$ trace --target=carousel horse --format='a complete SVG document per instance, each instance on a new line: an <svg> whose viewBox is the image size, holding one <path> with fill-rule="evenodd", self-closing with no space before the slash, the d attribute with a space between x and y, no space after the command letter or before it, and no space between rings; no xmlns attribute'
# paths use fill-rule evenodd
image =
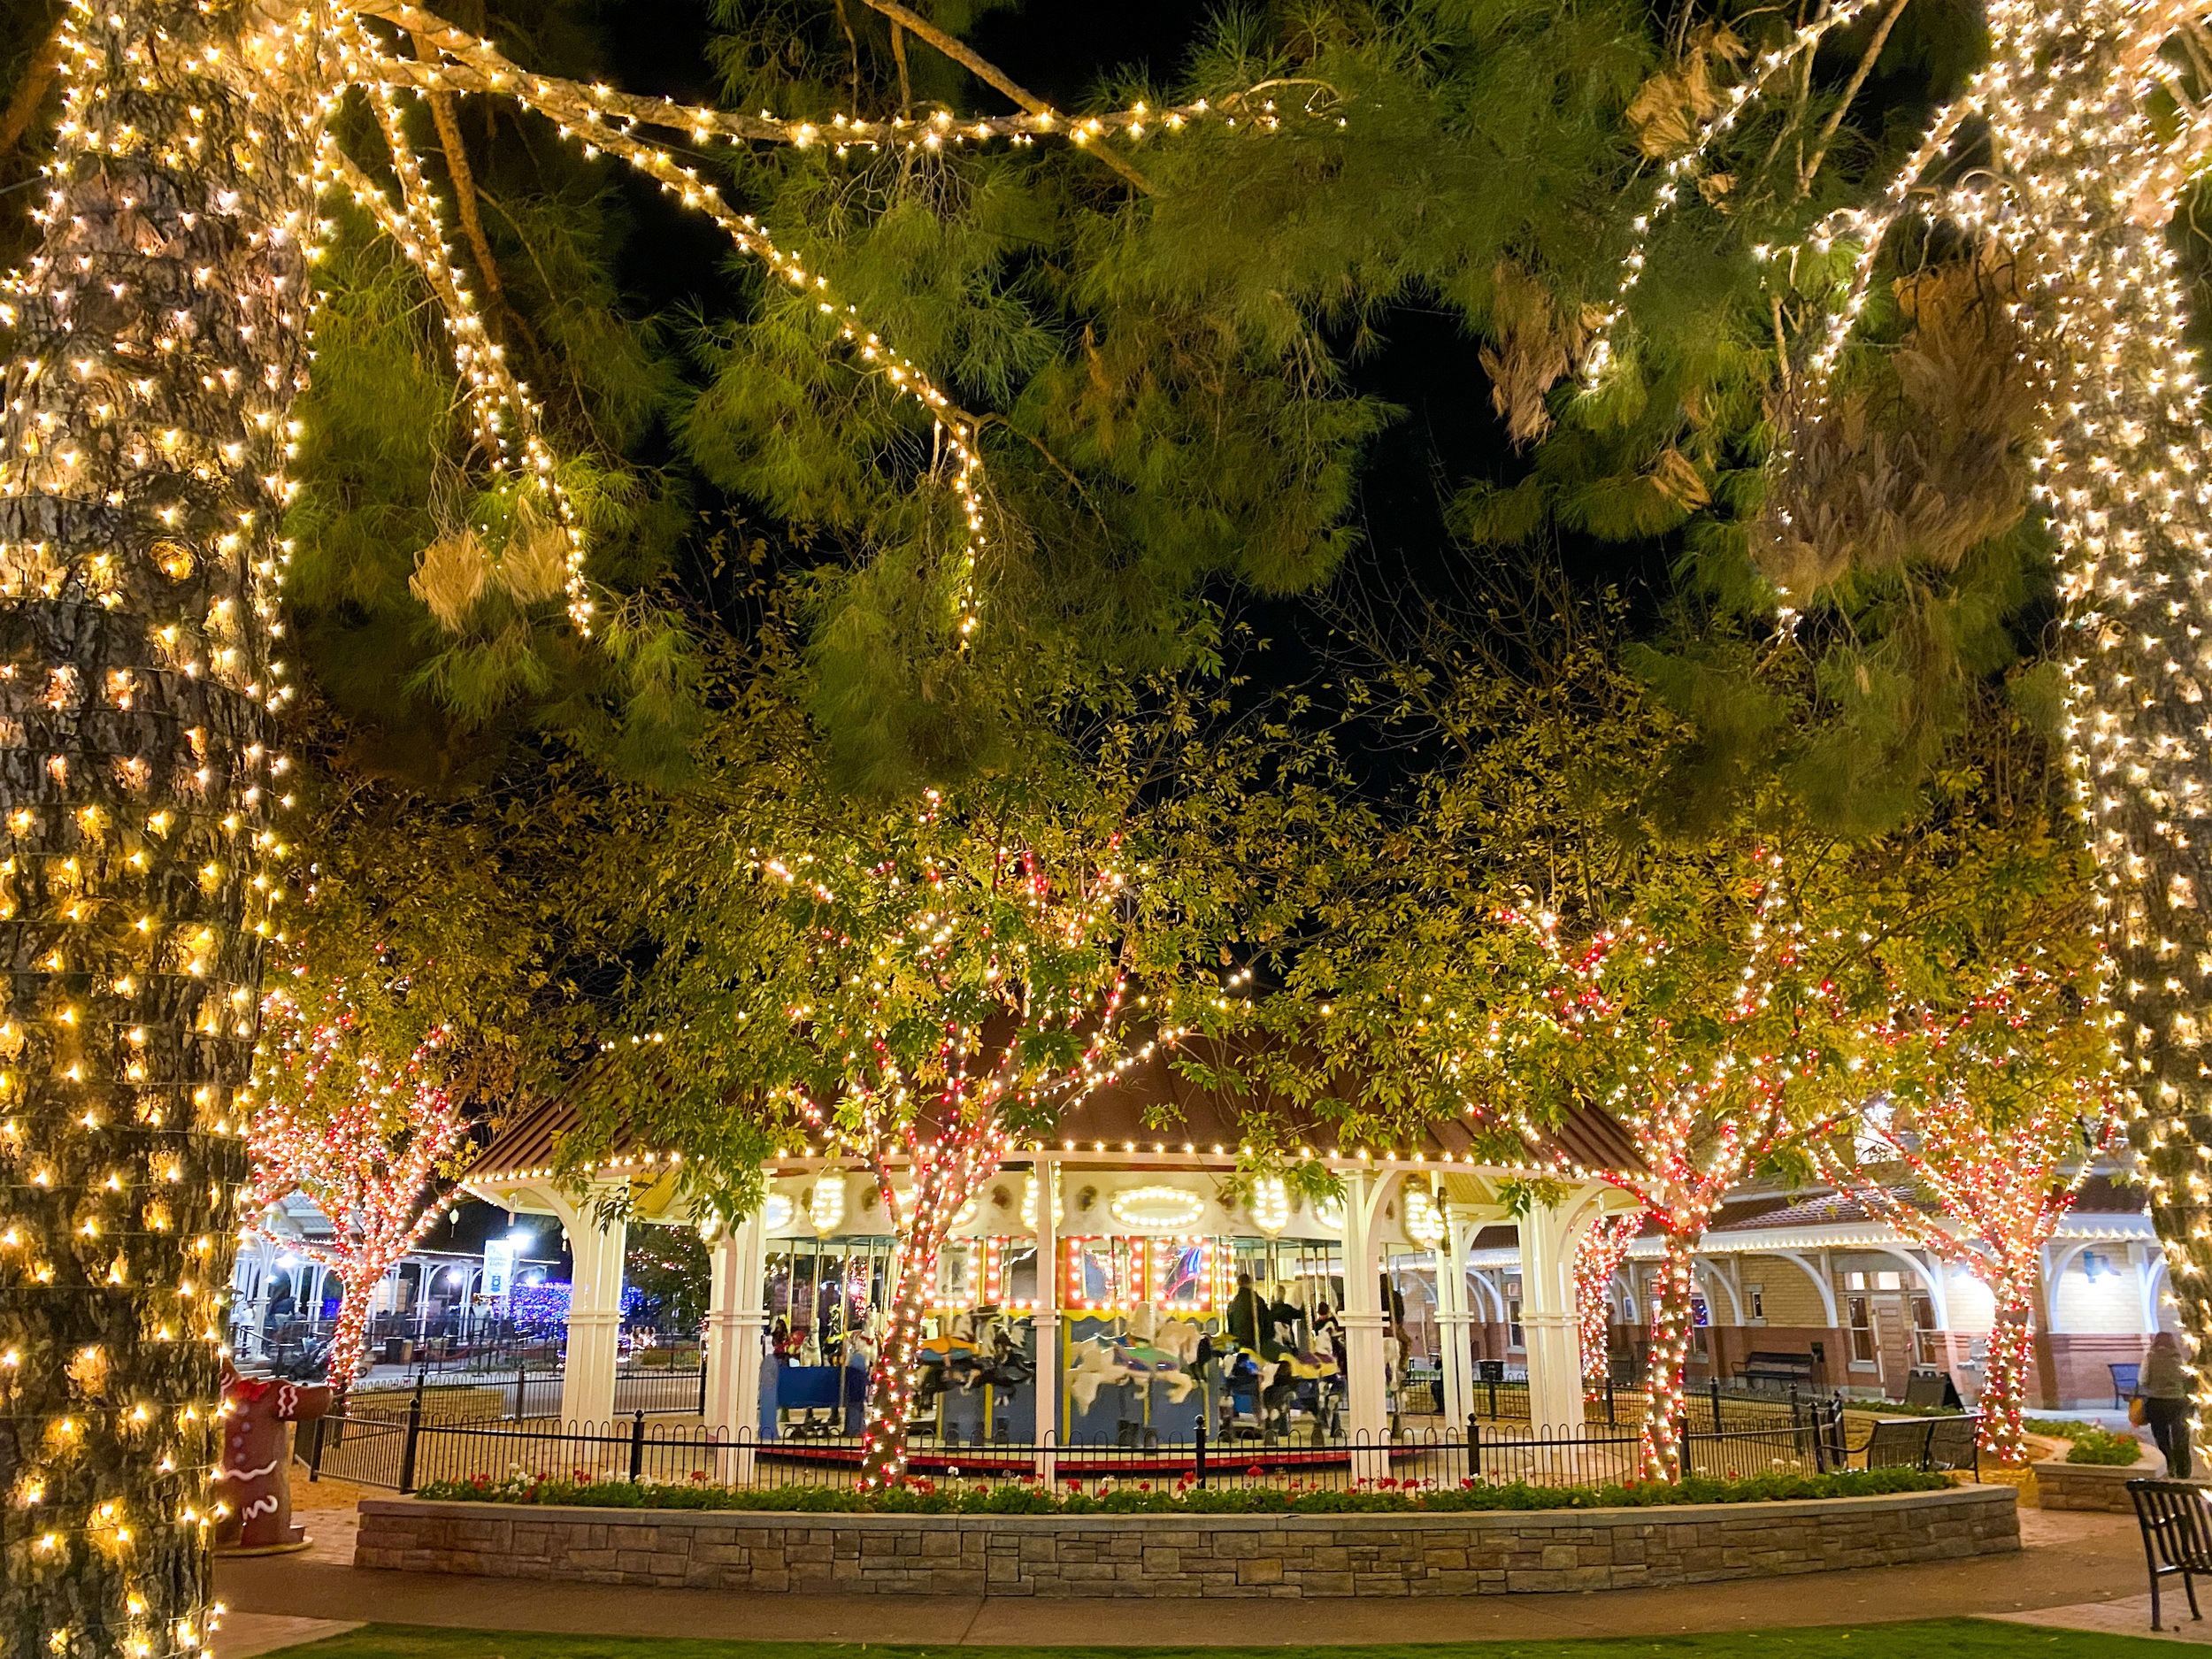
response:
<svg viewBox="0 0 2212 1659"><path fill-rule="evenodd" d="M1185 1369L1194 1373L1202 1371L1212 1357L1211 1338L1192 1323L1164 1314L1150 1302L1139 1302L1131 1306L1127 1317L1127 1340L1134 1344L1158 1349L1173 1356Z"/></svg>
<svg viewBox="0 0 2212 1659"><path fill-rule="evenodd" d="M1034 1378L1034 1363L1015 1341L1003 1318L992 1318L979 1332L972 1315L959 1315L945 1334L924 1340L918 1347L918 1363L923 1371L918 1394L924 1404L949 1385L968 1388L987 1386L1009 1391Z"/></svg>
<svg viewBox="0 0 2212 1659"><path fill-rule="evenodd" d="M1101 1387L1127 1382L1163 1382L1168 1389L1170 1402L1179 1404L1187 1398L1197 1379L1174 1352L1125 1338L1101 1336L1079 1344L1077 1362L1067 1377L1068 1392L1079 1409L1089 1410Z"/></svg>

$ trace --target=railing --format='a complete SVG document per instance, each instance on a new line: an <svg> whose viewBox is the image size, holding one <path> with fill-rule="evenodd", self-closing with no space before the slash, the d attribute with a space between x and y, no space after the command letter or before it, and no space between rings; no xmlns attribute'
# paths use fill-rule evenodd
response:
<svg viewBox="0 0 2212 1659"><path fill-rule="evenodd" d="M417 1389L396 1412L365 1408L359 1398L302 1436L312 1480L326 1476L409 1493L426 1484L535 1477L712 1484L751 1489L853 1486L860 1469L860 1448L851 1440L775 1440L698 1425L650 1422L642 1409L605 1425L534 1423L495 1417L441 1417L434 1390ZM1466 1482L1586 1485L1633 1482L1643 1471L1639 1432L1596 1422L1568 1432L1523 1430L1471 1420L1464 1430L1317 1442L1210 1440L1202 1428L1191 1442L1154 1446L1058 1445L911 1446L907 1471L916 1478L966 1481L1124 1482L1252 1486L1298 1491L1397 1485L1455 1486ZM1796 1416L1761 1426L1700 1430L1688 1417L1678 1425L1686 1474L1719 1479L1773 1474L1818 1475L1848 1467L1839 1410L1801 1403ZM1949 1439L1970 1449L1972 1425ZM1935 1459L1932 1436L1924 1466L1964 1466Z"/></svg>
<svg viewBox="0 0 2212 1659"><path fill-rule="evenodd" d="M509 1374L488 1372L470 1379L432 1379L439 1375L426 1367L380 1387L366 1380L351 1391L349 1408L384 1421L404 1412L409 1399L422 1396L430 1422L502 1419L517 1422L559 1418L564 1379L560 1371L518 1369ZM617 1367L612 1405L617 1414L704 1415L706 1374L694 1356L692 1368L641 1366L626 1360Z"/></svg>

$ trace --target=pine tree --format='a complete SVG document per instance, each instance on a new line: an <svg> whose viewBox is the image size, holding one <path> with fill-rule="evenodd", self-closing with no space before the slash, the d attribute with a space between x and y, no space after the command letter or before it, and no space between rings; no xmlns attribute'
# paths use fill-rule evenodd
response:
<svg viewBox="0 0 2212 1659"><path fill-rule="evenodd" d="M282 937L288 762L272 744L272 719L289 696L278 596L296 400L307 381L312 251L325 236L321 194L334 186L400 248L445 312L474 466L502 511L430 543L414 584L431 612L465 626L488 585L517 606L549 605L619 662L644 636L624 611L603 611L588 575L589 502L549 444L542 409L491 338L453 255L398 98L470 83L579 123L814 302L818 339L879 372L938 424L956 499L975 503L975 433L918 368L829 296L819 280L636 130L642 124L797 145L811 125L731 118L522 74L481 42L397 3L280 18L249 4L128 0L107 10L73 6L61 41L66 100L35 257L8 281L0 322L12 333L0 479L0 720L8 733L4 920L12 968L0 1085L0 1148L11 1194L0 1328L0 1483L35 1496L38 1532L12 1552L7 1654L179 1654L204 1646L214 1367L243 1168L238 1091L249 1074L263 941ZM398 188L381 187L349 152L333 125L349 85Z"/></svg>

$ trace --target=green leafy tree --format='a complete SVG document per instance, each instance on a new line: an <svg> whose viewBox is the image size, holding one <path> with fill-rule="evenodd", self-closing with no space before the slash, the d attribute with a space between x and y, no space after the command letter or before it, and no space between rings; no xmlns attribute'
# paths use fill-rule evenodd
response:
<svg viewBox="0 0 2212 1659"><path fill-rule="evenodd" d="M718 719L697 788L674 798L638 797L634 842L608 868L606 887L634 921L640 968L622 1000L630 1031L597 1072L585 1130L564 1151L580 1167L618 1127L681 1150L683 1178L710 1211L734 1217L757 1205L762 1157L796 1133L870 1174L900 1240L871 1388L863 1478L878 1486L901 1479L925 1312L954 1219L1008 1155L1049 1136L1063 1112L1153 1045L1224 1027L1242 1004L1223 992L1225 950L1254 912L1241 857L1266 834L1269 811L1243 792L1263 739L1194 740L1204 712L1170 687L1128 698L1082 725L1079 760L1056 762L1048 753L1018 776L982 778L887 808L843 795L804 739L803 710L771 680L733 699L745 712Z"/></svg>

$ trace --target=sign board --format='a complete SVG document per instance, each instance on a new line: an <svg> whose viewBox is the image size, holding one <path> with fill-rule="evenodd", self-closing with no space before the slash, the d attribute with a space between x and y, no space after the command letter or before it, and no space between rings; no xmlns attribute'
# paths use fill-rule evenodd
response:
<svg viewBox="0 0 2212 1659"><path fill-rule="evenodd" d="M516 1262L516 1247L510 1240L498 1239L487 1240L484 1247L481 1293L488 1299L495 1302L506 1299L511 1288Z"/></svg>

